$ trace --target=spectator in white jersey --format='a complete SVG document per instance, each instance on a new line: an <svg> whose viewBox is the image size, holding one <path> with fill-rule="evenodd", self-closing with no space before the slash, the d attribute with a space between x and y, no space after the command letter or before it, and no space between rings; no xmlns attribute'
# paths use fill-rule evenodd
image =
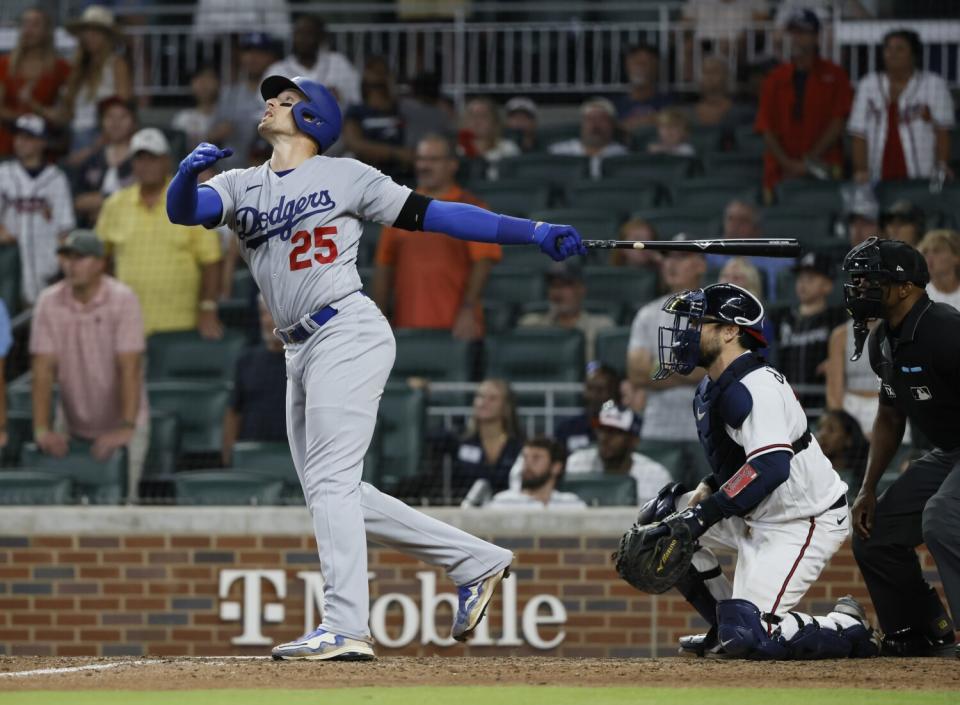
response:
<svg viewBox="0 0 960 705"><path fill-rule="evenodd" d="M636 483L638 506L655 497L663 486L674 481L669 470L659 463L636 451L642 423L640 417L629 408L622 407L611 399L604 403L600 411L596 432L597 442L595 446L576 451L570 455L567 461L566 472L572 476L587 474L628 475L633 477Z"/></svg>
<svg viewBox="0 0 960 705"><path fill-rule="evenodd" d="M612 102L605 98L597 97L588 100L582 105L580 111L581 116L580 137L554 143L548 147L548 153L567 156L585 156L590 158L590 177L596 179L600 178L602 160L612 156L620 156L628 153L627 148L616 140L617 124L617 112Z"/></svg>
<svg viewBox="0 0 960 705"><path fill-rule="evenodd" d="M568 509L583 509L587 506L575 493L561 492L556 489L564 474L564 466L567 455L561 442L541 436L526 441L521 452L522 466L519 488L509 488L496 494L484 507L496 509L513 509L517 508L553 510Z"/></svg>
<svg viewBox="0 0 960 705"><path fill-rule="evenodd" d="M672 324L672 315L662 312L662 306L672 294L701 287L707 265L702 254L670 251L660 262L661 280L669 293L655 299L641 308L634 318L628 345L627 366L629 380L634 387L647 390L647 399L641 436L644 441L694 441L698 439L695 424L689 411L695 388L704 374L702 370L696 370L690 376L672 375L664 380L652 380L658 364L659 340L659 327ZM687 239L683 234L673 239Z"/></svg>
<svg viewBox="0 0 960 705"><path fill-rule="evenodd" d="M917 249L924 255L930 275L930 281L926 287L926 292L932 301L950 304L960 311L960 234L956 230L944 229L930 230L922 239Z"/></svg>
<svg viewBox="0 0 960 705"><path fill-rule="evenodd" d="M295 18L292 30L292 49L291 53L268 68L264 75L279 75L289 78L300 76L322 84L333 93L344 112L349 106L360 102L360 75L346 56L329 48L326 21L318 15L310 14L302 14Z"/></svg>
<svg viewBox="0 0 960 705"><path fill-rule="evenodd" d="M46 162L47 132L45 121L37 115L28 114L18 117L15 123L13 144L14 158L0 164L0 244L16 244L19 249L21 276L21 295L26 304L33 305L42 289L48 285L59 269L56 252L57 246L76 225L68 181L61 168Z"/></svg>
<svg viewBox="0 0 960 705"><path fill-rule="evenodd" d="M9 316L4 301L0 298L0 451L8 444L6 388L5 375L5 360L12 345L12 334Z"/></svg>
<svg viewBox="0 0 960 705"><path fill-rule="evenodd" d="M853 177L857 182L915 179L944 178L951 174L948 164L950 152L950 131L954 125L954 107L947 84L940 76L920 69L923 47L918 34L911 30L899 29L886 33L883 42L883 70L867 75L859 82L847 128L852 138Z"/></svg>

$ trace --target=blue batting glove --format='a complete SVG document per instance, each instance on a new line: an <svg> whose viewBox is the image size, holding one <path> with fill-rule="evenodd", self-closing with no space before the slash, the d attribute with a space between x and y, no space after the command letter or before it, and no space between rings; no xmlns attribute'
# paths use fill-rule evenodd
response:
<svg viewBox="0 0 960 705"><path fill-rule="evenodd" d="M196 175L203 171L220 159L228 157L233 154L233 150L229 148L220 149L215 145L206 142L202 142L188 155L181 162L179 166L179 172L185 175Z"/></svg>
<svg viewBox="0 0 960 705"><path fill-rule="evenodd" d="M534 233L534 238L541 250L556 261L561 261L573 255L587 255L587 249L583 244L580 236L576 229L568 225L556 225L542 222L538 222L535 226Z"/></svg>

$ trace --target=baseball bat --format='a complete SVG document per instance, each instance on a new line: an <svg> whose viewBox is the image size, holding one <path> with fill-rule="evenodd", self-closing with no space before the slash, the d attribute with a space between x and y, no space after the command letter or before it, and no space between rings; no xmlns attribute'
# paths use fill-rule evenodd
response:
<svg viewBox="0 0 960 705"><path fill-rule="evenodd" d="M800 254L800 247L797 239L787 238L753 238L749 239L731 239L668 241L630 241L608 240L583 240L583 244L588 248L605 249L646 249L650 250L710 253L733 255L793 258Z"/></svg>

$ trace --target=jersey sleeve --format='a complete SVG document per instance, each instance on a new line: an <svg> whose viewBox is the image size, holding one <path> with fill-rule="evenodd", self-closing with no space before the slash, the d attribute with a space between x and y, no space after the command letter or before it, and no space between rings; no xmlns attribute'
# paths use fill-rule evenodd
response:
<svg viewBox="0 0 960 705"><path fill-rule="evenodd" d="M217 174L210 179L200 184L199 188L208 187L213 189L220 197L222 204L221 220L209 226L214 228L226 225L233 220L237 200L235 197L239 174L241 174L243 170L235 169Z"/></svg>
<svg viewBox="0 0 960 705"><path fill-rule="evenodd" d="M61 172L58 176L55 182L55 196L53 208L54 221L59 232L66 232L72 230L76 227L76 223L72 197L66 175Z"/></svg>
<svg viewBox="0 0 960 705"><path fill-rule="evenodd" d="M932 86L931 91L932 104L930 108L933 121L938 128L951 128L955 125L954 110L954 106L952 98L945 82L940 76L931 75Z"/></svg>
<svg viewBox="0 0 960 705"><path fill-rule="evenodd" d="M354 160L350 160L358 171L352 181L357 197L354 206L355 213L361 218L385 225L393 225L411 192L409 188L396 183L388 176L374 168Z"/></svg>
<svg viewBox="0 0 960 705"><path fill-rule="evenodd" d="M743 447L747 461L764 454L779 451L787 451L792 455L792 436L783 392L786 382L781 374L770 368L764 368L749 375L742 380L752 398L752 409L739 428L726 427L727 432L734 441Z"/></svg>
<svg viewBox="0 0 960 705"><path fill-rule="evenodd" d="M853 100L853 104L847 126L847 131L852 134L862 137L866 135L867 127L867 108L869 101L869 95L870 91L866 83L873 78L873 73L861 79L858 85Z"/></svg>

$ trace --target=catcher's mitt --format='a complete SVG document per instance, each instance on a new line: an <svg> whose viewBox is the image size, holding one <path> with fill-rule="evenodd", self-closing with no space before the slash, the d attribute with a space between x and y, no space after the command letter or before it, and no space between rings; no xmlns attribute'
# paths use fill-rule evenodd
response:
<svg viewBox="0 0 960 705"><path fill-rule="evenodd" d="M696 539L691 527L677 512L660 522L646 525L635 525L622 536L618 550L613 556L619 576L640 591L655 594L666 592L676 584L690 567L693 554L697 547Z"/></svg>

